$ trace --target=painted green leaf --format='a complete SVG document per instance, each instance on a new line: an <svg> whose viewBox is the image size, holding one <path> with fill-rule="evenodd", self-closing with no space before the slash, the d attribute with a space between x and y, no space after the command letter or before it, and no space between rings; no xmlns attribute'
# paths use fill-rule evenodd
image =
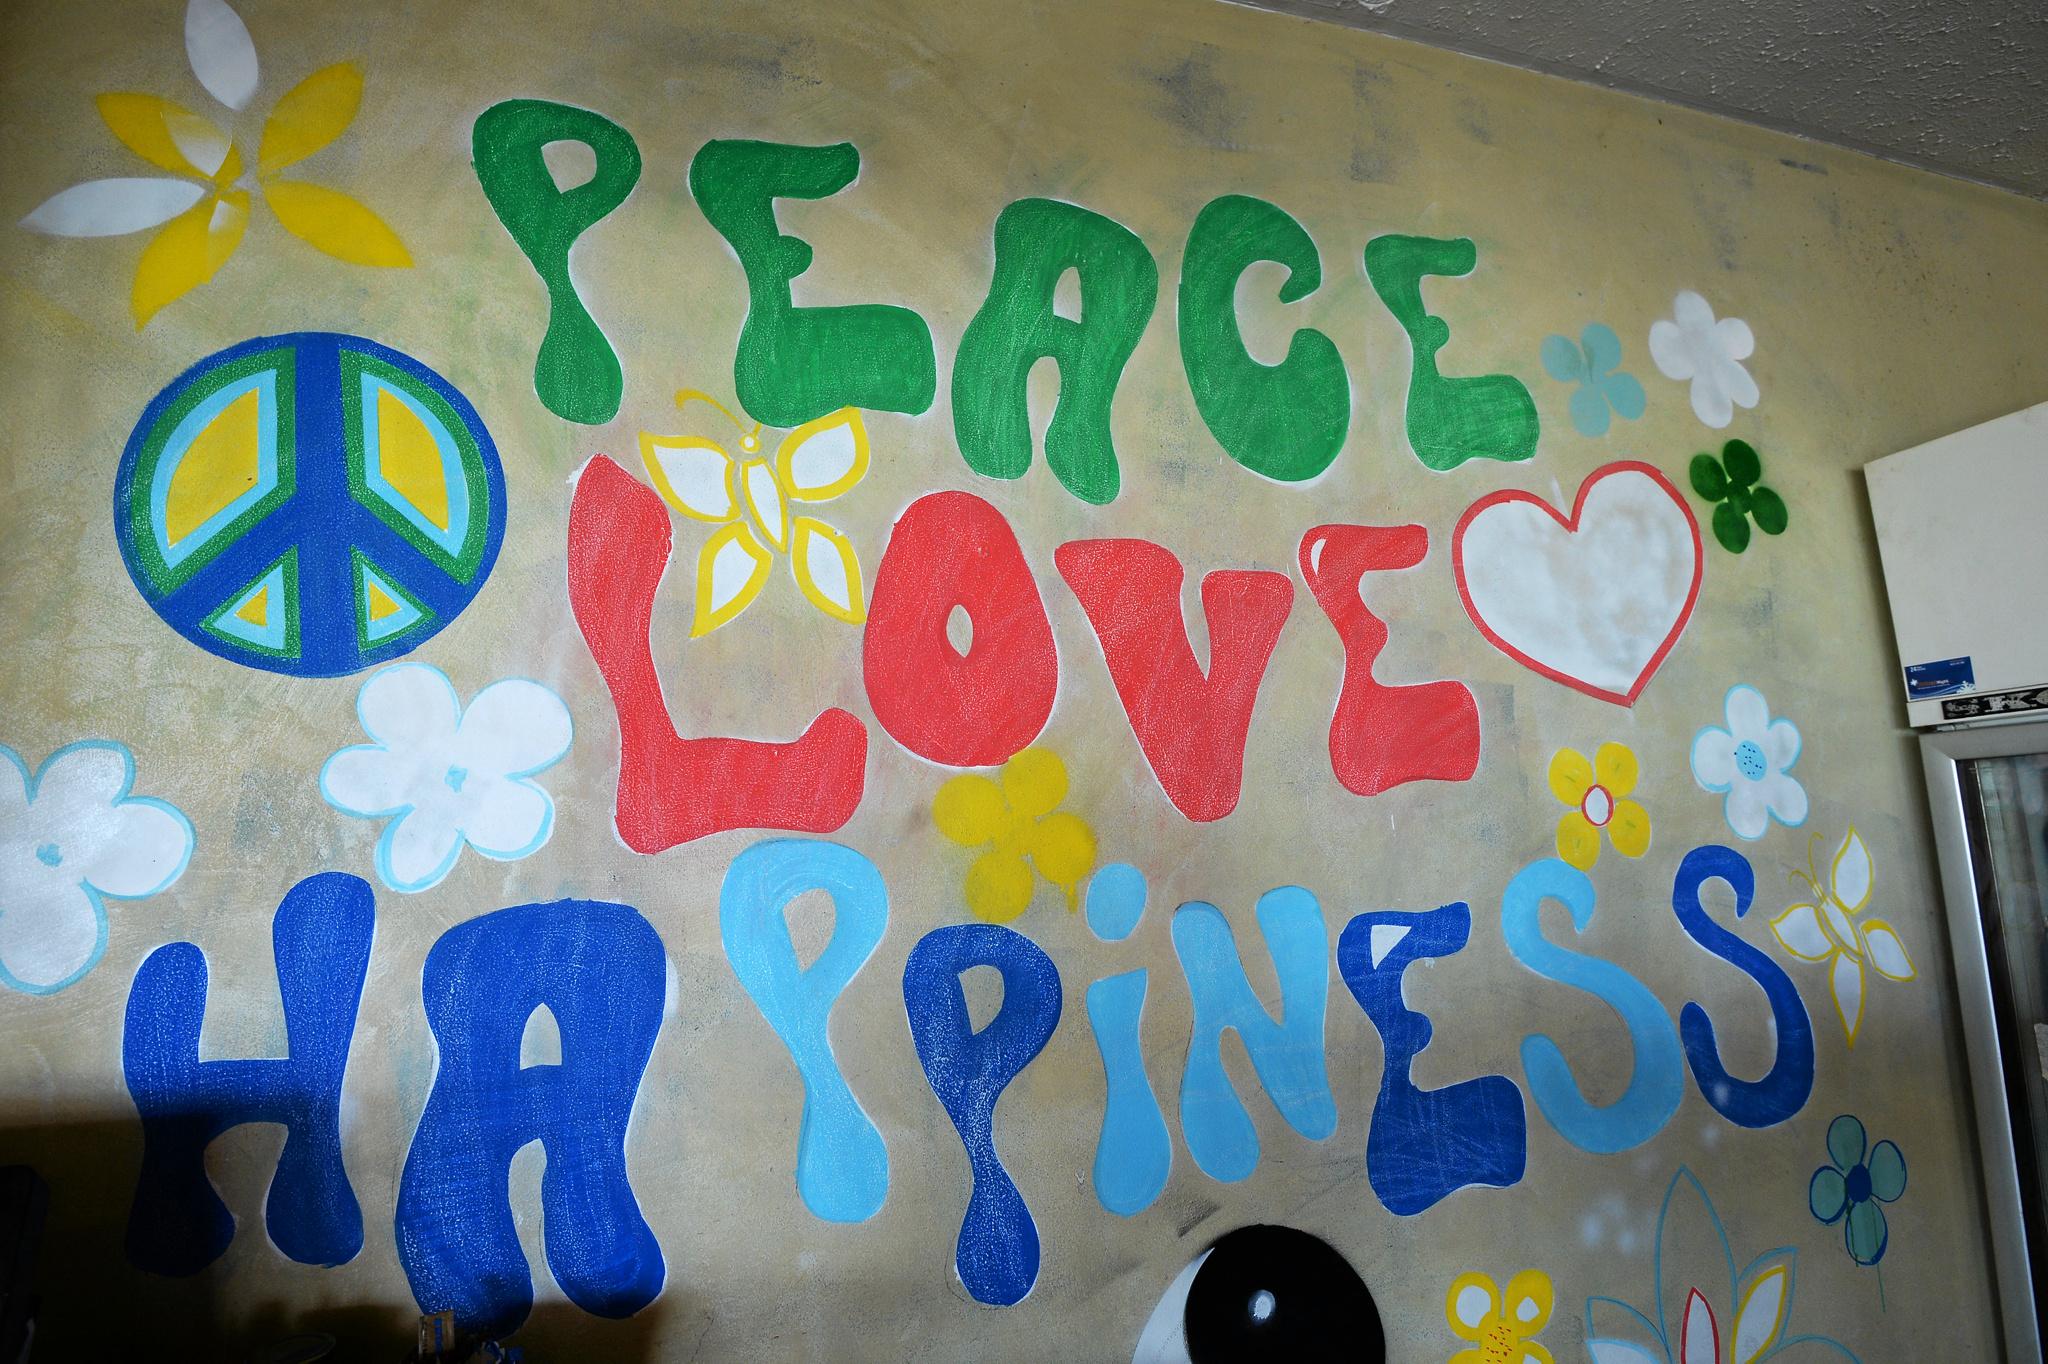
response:
<svg viewBox="0 0 2048 1364"><path fill-rule="evenodd" d="M1712 526L1716 538L1725 549L1732 553L1740 554L1746 549L1750 536L1747 518L1731 504L1724 502L1716 506L1712 519Z"/></svg>
<svg viewBox="0 0 2048 1364"><path fill-rule="evenodd" d="M1751 510L1758 528L1771 535L1782 534L1788 523L1788 512L1780 496L1767 487L1759 485L1751 493Z"/></svg>
<svg viewBox="0 0 2048 1364"><path fill-rule="evenodd" d="M1711 454L1702 452L1694 456L1690 466L1690 481L1695 491L1704 499L1710 502L1719 502L1726 494L1728 486L1726 477L1718 462Z"/></svg>
<svg viewBox="0 0 2048 1364"><path fill-rule="evenodd" d="M1748 487L1758 480L1761 471L1759 455L1749 443L1737 439L1726 442L1723 451L1723 461L1730 483L1737 487Z"/></svg>

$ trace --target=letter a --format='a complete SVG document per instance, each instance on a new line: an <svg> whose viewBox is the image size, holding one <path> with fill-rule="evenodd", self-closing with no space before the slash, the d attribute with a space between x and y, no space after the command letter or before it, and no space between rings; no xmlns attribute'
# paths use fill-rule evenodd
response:
<svg viewBox="0 0 2048 1364"><path fill-rule="evenodd" d="M522 1146L538 1139L547 1159L541 1194L546 1259L555 1279L572 1302L595 1315L626 1318L654 1299L664 1283L665 1261L628 1182L624 1145L629 1115L662 1018L666 973L662 944L653 927L630 905L566 900L510 907L455 926L427 954L422 993L439 1054L439 1068L402 1173L395 1220L399 1257L422 1311L453 1310L461 1327L485 1335L508 1333L525 1319L533 1302L530 1270L522 1253L507 1191L511 1159ZM559 1029L562 1061L521 1067L521 1043L528 1020L542 1006L550 1010Z"/></svg>

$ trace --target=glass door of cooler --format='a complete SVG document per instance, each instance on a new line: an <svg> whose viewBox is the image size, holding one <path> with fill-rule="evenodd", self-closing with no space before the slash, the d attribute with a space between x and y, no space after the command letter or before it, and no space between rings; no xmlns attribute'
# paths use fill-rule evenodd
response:
<svg viewBox="0 0 2048 1364"><path fill-rule="evenodd" d="M2048 722L1929 734L1922 741L1965 1032L2007 1354L2016 1364L2035 1364L2048 1333Z"/></svg>

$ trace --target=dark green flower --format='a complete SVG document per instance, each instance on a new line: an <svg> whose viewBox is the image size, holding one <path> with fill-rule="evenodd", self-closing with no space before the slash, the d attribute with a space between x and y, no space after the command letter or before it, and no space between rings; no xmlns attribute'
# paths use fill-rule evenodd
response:
<svg viewBox="0 0 2048 1364"><path fill-rule="evenodd" d="M1750 542L1749 521L1753 518L1757 526L1771 536L1783 533L1788 523L1788 513L1780 495L1758 482L1762 468L1756 450L1746 442L1735 438L1725 443L1720 460L1705 451L1694 456L1690 466L1690 482L1699 496L1715 505L1711 523L1716 540L1729 552L1741 554Z"/></svg>
<svg viewBox="0 0 2048 1364"><path fill-rule="evenodd" d="M1874 1265L1883 1257L1889 1241L1887 1219L1880 1204L1896 1201L1906 1189L1907 1167L1899 1148L1888 1139L1869 1147L1864 1126L1855 1116L1839 1115L1828 1128L1826 1141L1830 1164L1817 1168L1809 1184L1810 1212L1826 1226L1843 1220L1846 1248L1859 1265Z"/></svg>

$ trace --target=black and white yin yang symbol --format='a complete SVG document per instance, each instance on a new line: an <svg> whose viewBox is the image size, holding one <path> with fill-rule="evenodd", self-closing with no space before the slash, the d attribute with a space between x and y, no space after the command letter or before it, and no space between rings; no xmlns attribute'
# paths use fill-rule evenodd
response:
<svg viewBox="0 0 2048 1364"><path fill-rule="evenodd" d="M1343 1361L1347 1364L1385 1364L1384 1332L1375 1301L1361 1277L1339 1253L1313 1234L1285 1226L1251 1225L1227 1233L1186 1266L1165 1290L1139 1338L1132 1364L1239 1364L1283 1360L1296 1364Z"/></svg>

